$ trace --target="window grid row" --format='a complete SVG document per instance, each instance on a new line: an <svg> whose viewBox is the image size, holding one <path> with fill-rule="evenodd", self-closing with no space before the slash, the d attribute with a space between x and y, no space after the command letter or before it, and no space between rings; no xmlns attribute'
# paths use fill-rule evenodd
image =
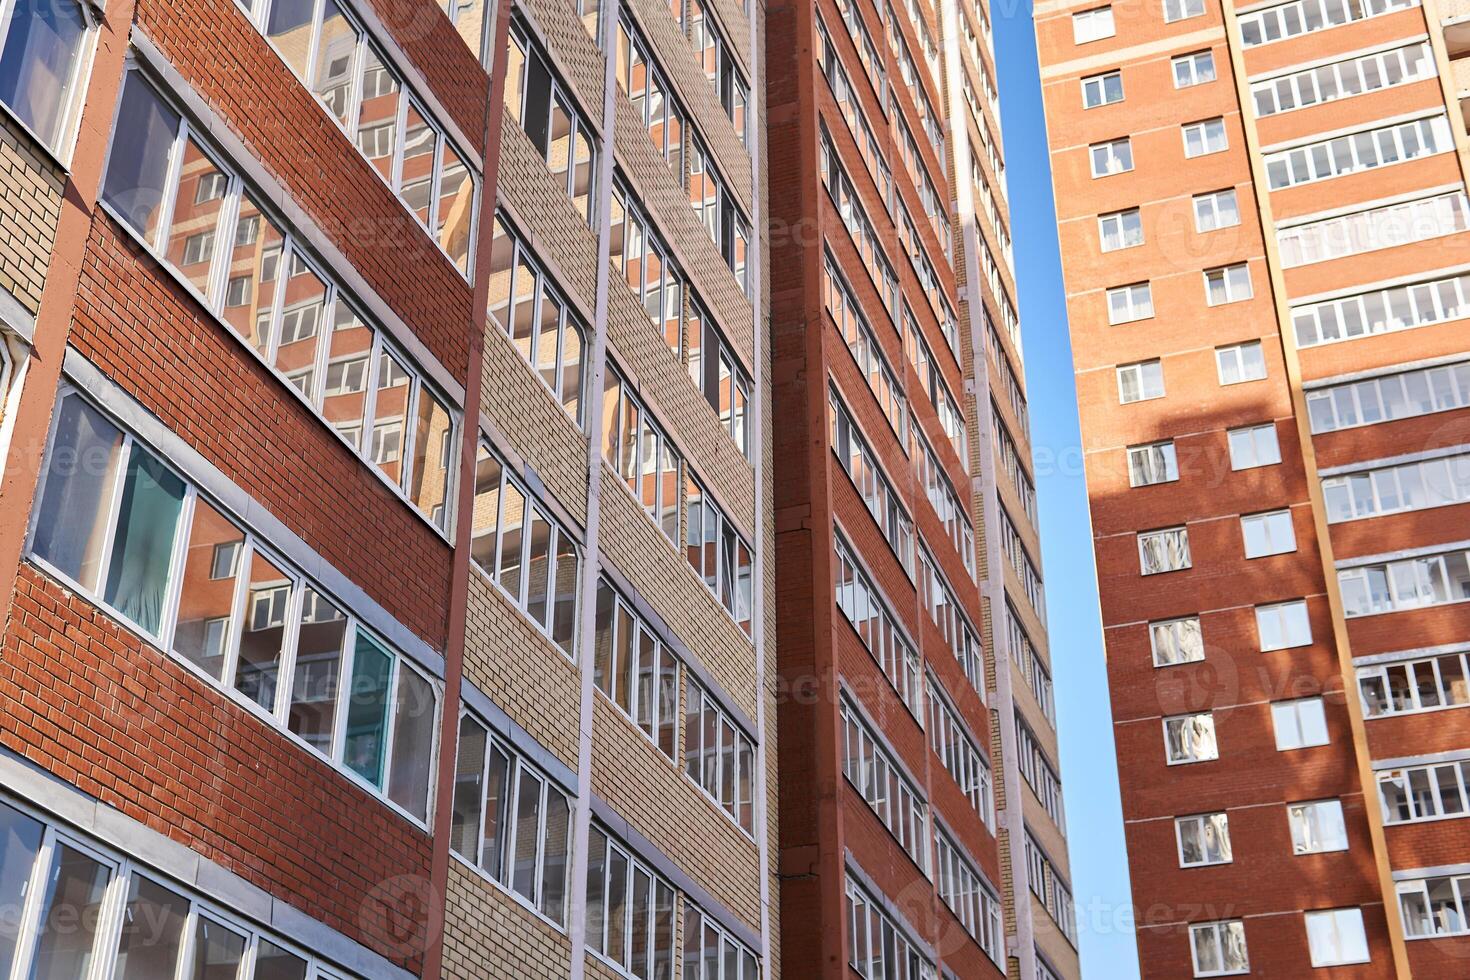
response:
<svg viewBox="0 0 1470 980"><path fill-rule="evenodd" d="M982 646L978 636L960 606L957 596L925 545L920 544L919 551L918 591L920 602L938 628L969 683L983 702L985 672Z"/></svg>
<svg viewBox="0 0 1470 980"><path fill-rule="evenodd" d="M834 534L835 568L835 602L877 661L901 700L922 726L923 714L921 700L921 664L918 652L904 633L878 590L852 556L850 547L840 535Z"/></svg>
<svg viewBox="0 0 1470 980"><path fill-rule="evenodd" d="M929 874L928 849L929 814L927 802L867 726L857 711L844 697L840 706L840 717L844 727L843 762L844 775L892 834L920 870Z"/></svg>
<svg viewBox="0 0 1470 980"><path fill-rule="evenodd" d="M926 677L926 687L930 741L933 750L978 814L987 829L994 833L995 819L992 772L988 761L976 746L967 726L953 707L939 683L930 672Z"/></svg>
<svg viewBox="0 0 1470 980"><path fill-rule="evenodd" d="M836 390L833 386L829 391L829 438L832 449L840 465L850 478L871 515L905 571L912 577L914 566L915 537L912 519L904 509L900 497L880 465L874 452Z"/></svg>
<svg viewBox="0 0 1470 980"><path fill-rule="evenodd" d="M1359 132L1267 154L1264 158L1270 190L1276 190L1378 168L1451 150L1453 143L1448 117L1441 115Z"/></svg>
<svg viewBox="0 0 1470 980"><path fill-rule="evenodd" d="M1455 191L1413 201L1403 202L1276 230L1283 268L1290 268L1445 236L1470 229L1470 204L1464 191Z"/></svg>

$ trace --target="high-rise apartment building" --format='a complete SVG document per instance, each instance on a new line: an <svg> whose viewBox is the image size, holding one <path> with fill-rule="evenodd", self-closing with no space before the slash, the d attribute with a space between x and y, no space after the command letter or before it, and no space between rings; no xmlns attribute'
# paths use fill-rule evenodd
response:
<svg viewBox="0 0 1470 980"><path fill-rule="evenodd" d="M753 0L461 0L11 1L0 13L0 786L0 978L200 978L607 978L741 980L779 977L775 870L775 682L766 280L762 6Z"/></svg>
<svg viewBox="0 0 1470 980"><path fill-rule="evenodd" d="M1086 459L1143 972L1150 976L1464 977L1470 951L1470 822L1470 726L1466 716L1470 581L1464 529L1470 395L1467 164L1464 6L1424 0L1295 0L1239 4L1178 0L1109 5L1093 1L1038 4L1036 18Z"/></svg>
<svg viewBox="0 0 1470 980"><path fill-rule="evenodd" d="M789 976L879 980L971 980L1004 976L1051 980L1078 976L1040 568L1037 522L988 4L954 0L782 0L768 4L773 440L780 465L774 492L780 704L781 952Z"/></svg>

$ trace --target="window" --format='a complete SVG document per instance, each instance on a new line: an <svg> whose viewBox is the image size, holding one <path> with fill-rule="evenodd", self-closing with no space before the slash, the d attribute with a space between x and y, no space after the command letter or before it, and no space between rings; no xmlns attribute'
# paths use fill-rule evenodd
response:
<svg viewBox="0 0 1470 980"><path fill-rule="evenodd" d="M1434 413L1470 405L1470 360L1394 374L1322 388L1306 392L1309 417L1313 433L1319 433Z"/></svg>
<svg viewBox="0 0 1470 980"><path fill-rule="evenodd" d="M1216 348L1216 356L1218 376L1221 385L1226 385L1264 379L1266 375L1264 356L1261 342L1257 340Z"/></svg>
<svg viewBox="0 0 1470 980"><path fill-rule="evenodd" d="M876 456L835 389L829 390L829 436L831 447L842 469L848 474L874 520L905 570L912 573L914 565L914 533L912 519L902 508L901 499L886 474L879 466Z"/></svg>
<svg viewBox="0 0 1470 980"><path fill-rule="evenodd" d="M1242 470L1281 463L1276 426L1273 422L1260 425L1228 430L1227 435L1232 470Z"/></svg>
<svg viewBox="0 0 1470 980"><path fill-rule="evenodd" d="M1358 132L1264 155L1269 188L1274 190L1381 167L1447 151L1454 148L1448 118L1440 115Z"/></svg>
<svg viewBox="0 0 1470 980"><path fill-rule="evenodd" d="M1175 481L1179 479L1179 474L1174 444L1171 440L1146 445L1129 447L1126 451L1129 473L1130 486L1137 487Z"/></svg>
<svg viewBox="0 0 1470 980"><path fill-rule="evenodd" d="M1012 659L1020 669L1047 719L1055 726L1055 710L1052 679L1049 670L1025 631L1012 605L1006 601L1006 621L1007 643Z"/></svg>
<svg viewBox="0 0 1470 980"><path fill-rule="evenodd" d="M478 717L468 713L461 715L451 830L451 848L459 855L558 925L567 925L572 809L571 796L512 748L506 745Z"/></svg>
<svg viewBox="0 0 1470 980"><path fill-rule="evenodd" d="M1077 941L1074 900L1069 887L1057 870L1054 863L1027 830L1023 840L1024 858L1026 863L1028 885L1031 891L1043 904L1049 915L1075 947Z"/></svg>
<svg viewBox="0 0 1470 980"><path fill-rule="evenodd" d="M1330 740L1327 732L1323 702L1321 698L1307 698L1290 701L1272 703L1271 707L1277 750L1285 751L1328 744Z"/></svg>
<svg viewBox="0 0 1470 980"><path fill-rule="evenodd" d="M1223 118L1215 118L1182 126L1185 158L1192 158L1224 151L1228 147Z"/></svg>
<svg viewBox="0 0 1470 980"><path fill-rule="evenodd" d="M961 609L958 598L943 573L934 562L928 548L921 543L919 549L918 589L920 602L940 631L970 684L983 700L984 694L984 662L978 635Z"/></svg>
<svg viewBox="0 0 1470 980"><path fill-rule="evenodd" d="M1291 514L1289 509L1259 514L1242 516L1241 523L1245 555L1249 559L1296 551L1296 542Z"/></svg>
<svg viewBox="0 0 1470 980"><path fill-rule="evenodd" d="M1149 628L1153 662L1156 667L1201 661L1205 658L1199 616L1186 617L1149 623Z"/></svg>
<svg viewBox="0 0 1470 980"><path fill-rule="evenodd" d="M749 100L749 91L735 64L735 60L722 31L703 0L689 0L687 13L683 22L697 60L703 68L742 143L746 140L746 110Z"/></svg>
<svg viewBox="0 0 1470 980"><path fill-rule="evenodd" d="M1454 652L1429 658L1358 668L1357 675L1366 714L1371 717L1427 711L1470 704L1470 686L1464 652Z"/></svg>
<svg viewBox="0 0 1470 980"><path fill-rule="evenodd" d="M1096 144L1089 147L1091 173L1094 178L1126 172L1133 170L1133 162L1130 138L1123 138Z"/></svg>
<svg viewBox="0 0 1470 980"><path fill-rule="evenodd" d="M936 882L938 894L975 940L997 966L1004 964L1003 910L997 894L960 845L941 828L935 827L935 848L937 869Z"/></svg>
<svg viewBox="0 0 1470 980"><path fill-rule="evenodd" d="M283 728L421 825L428 819L438 697L433 682L371 634L367 626L334 606L315 584L273 554L127 432L120 429L75 391L63 391L56 409L30 547L31 560L126 622L272 724ZM345 730L333 721L346 714Z"/></svg>
<svg viewBox="0 0 1470 980"><path fill-rule="evenodd" d="M930 743L935 753L979 815L987 828L994 832L995 818L991 767L977 747L968 729L940 684L931 673L926 678L926 687Z"/></svg>
<svg viewBox="0 0 1470 980"><path fill-rule="evenodd" d="M679 724L680 664L672 649L649 624L604 578L598 585L595 627L594 682L598 690L621 709L670 760L677 760L677 736Z"/></svg>
<svg viewBox="0 0 1470 980"><path fill-rule="evenodd" d="M836 209L885 307L892 316L898 316L900 293L897 279L879 238L850 179L842 167L830 136L823 126L819 148L819 160L823 182Z"/></svg>
<svg viewBox="0 0 1470 980"><path fill-rule="evenodd" d="M1115 36L1114 13L1109 5L1073 14L1072 25L1075 44L1082 44Z"/></svg>
<svg viewBox="0 0 1470 980"><path fill-rule="evenodd" d="M1441 936L1458 936L1470 932L1470 877L1462 875L1446 875L1422 879L1401 881L1395 885L1407 939L1414 939Z"/></svg>
<svg viewBox="0 0 1470 980"><path fill-rule="evenodd" d="M949 440L962 467L967 473L969 468L968 433L965 417L958 400L952 392L935 357L906 301L903 305L903 339L906 352L923 382L923 388L935 410L944 433ZM956 351L952 344L951 351Z"/></svg>
<svg viewBox="0 0 1470 980"><path fill-rule="evenodd" d="M1470 760L1379 771L1376 781L1380 792L1385 822L1389 824L1413 823L1470 815Z"/></svg>
<svg viewBox="0 0 1470 980"><path fill-rule="evenodd" d="M684 753L686 774L747 834L753 834L754 745L751 738L690 674L686 672Z"/></svg>
<svg viewBox="0 0 1470 980"><path fill-rule="evenodd" d="M136 861L108 851L91 840L0 801L0 838L7 841L5 876L0 879L0 898L9 910L6 940L0 947L0 964L20 977L114 976L123 980L162 977L234 977L273 980L313 977L323 980L352 976L240 918L238 909L211 904Z"/></svg>
<svg viewBox="0 0 1470 980"><path fill-rule="evenodd" d="M1191 568L1191 561L1187 530L1182 527L1146 532L1140 532L1137 536L1142 576Z"/></svg>
<svg viewBox="0 0 1470 980"><path fill-rule="evenodd" d="M574 656L580 572L580 548L570 535L500 460L483 440L477 455L471 549L474 564L501 588L505 597L531 619L539 629L568 656Z"/></svg>
<svg viewBox="0 0 1470 980"><path fill-rule="evenodd" d="M1003 505L999 510L1002 553L1020 581L1029 603L1041 618L1045 620L1045 608L1043 584L1021 538Z"/></svg>
<svg viewBox="0 0 1470 980"><path fill-rule="evenodd" d="M371 36L334 0L313 7L285 0L242 0L248 17L390 188L466 279L470 277L478 179L470 172L460 151L447 139L442 128L423 107L425 103L389 64Z"/></svg>
<svg viewBox="0 0 1470 980"><path fill-rule="evenodd" d="M1255 612L1260 648L1263 652L1309 645L1312 641L1312 637L1306 601L1299 599L1281 603L1257 606Z"/></svg>
<svg viewBox="0 0 1470 980"><path fill-rule="evenodd" d="M689 313L683 351L691 381L717 415L721 427L745 456L750 459L753 448L749 420L751 408L753 384L749 375L733 348L691 291L689 297Z"/></svg>
<svg viewBox="0 0 1470 980"><path fill-rule="evenodd" d="M1293 850L1296 855L1348 850L1348 843L1342 806L1338 799L1288 805L1287 813L1293 844Z"/></svg>
<svg viewBox="0 0 1470 980"><path fill-rule="evenodd" d="M1171 63L1173 71L1174 84L1177 89L1192 86L1216 80L1216 75L1213 52L1207 50L1173 58Z"/></svg>
<svg viewBox="0 0 1470 980"><path fill-rule="evenodd" d="M1257 115L1266 116L1411 82L1431 76L1436 72L1429 43L1424 42L1276 77L1266 81L1253 83L1251 87Z"/></svg>
<svg viewBox="0 0 1470 980"><path fill-rule="evenodd" d="M1203 15L1204 11L1204 0L1164 0L1163 5L1165 23Z"/></svg>
<svg viewBox="0 0 1470 980"><path fill-rule="evenodd" d="M1066 822L1061 779L1030 728L1017 713L1015 721L1017 738L1018 767L1024 780L1060 832L1066 834Z"/></svg>
<svg viewBox="0 0 1470 980"><path fill-rule="evenodd" d="M909 429L909 454L914 466L916 483L923 488L931 506L948 533L950 540L973 578L975 574L975 537L972 523L967 515L967 509L928 440L923 435L921 426L915 425ZM1013 457L1002 457L1002 463L1031 515L1035 514L1035 492L1020 466L1019 460ZM1009 437L996 428L991 428L997 440L1009 445Z"/></svg>
<svg viewBox="0 0 1470 980"><path fill-rule="evenodd" d="M1236 193L1235 189L1228 189L1194 197L1193 201L1196 231L1202 233L1239 225L1240 219Z"/></svg>
<svg viewBox="0 0 1470 980"><path fill-rule="evenodd" d="M910 939L910 930L896 923L885 910L884 904L874 899L849 874L845 888L847 907L849 944L848 962L853 971L866 980L937 980L938 975L934 966Z"/></svg>
<svg viewBox="0 0 1470 980"><path fill-rule="evenodd" d="M531 40L532 34L517 14L510 26L505 104L570 200L577 213L590 225L596 222L595 202L591 193L596 172L596 137L586 115L575 103L568 89L557 79L548 59Z"/></svg>
<svg viewBox="0 0 1470 980"><path fill-rule="evenodd" d="M1463 190L1285 227L1278 227L1277 235L1283 267L1296 267L1449 235L1470 228L1470 205Z"/></svg>
<svg viewBox="0 0 1470 980"><path fill-rule="evenodd" d="M907 431L907 405L897 373L890 365L855 295L840 272L831 254L827 252L824 257L823 299L825 307L838 331L846 342L849 350L895 434L902 441Z"/></svg>
<svg viewBox="0 0 1470 980"><path fill-rule="evenodd" d="M508 336L519 354L580 428L585 421L584 392L588 343L588 329L502 213L497 213L494 224L488 308L491 321Z"/></svg>
<svg viewBox="0 0 1470 980"><path fill-rule="evenodd" d="M716 980L719 973L718 963L724 963L724 980L758 980L761 975L759 961L752 951L730 935L715 919L701 909L686 895L684 899L684 937L682 977L692 980ZM635 972L638 977L650 976L658 980L668 980L673 976L671 968L664 968L656 961L653 973Z"/></svg>
<svg viewBox="0 0 1470 980"><path fill-rule="evenodd" d="M1191 951L1195 977L1210 977L1249 973L1249 968L1243 922L1239 920L1190 924L1189 929Z"/></svg>
<svg viewBox="0 0 1470 980"><path fill-rule="evenodd" d="M1418 6L1418 0L1367 0L1361 3L1338 3L1331 0L1295 0L1291 2L1242 15L1239 22L1244 46L1248 48L1311 32L1338 26L1346 23Z"/></svg>
<svg viewBox="0 0 1470 980"><path fill-rule="evenodd" d="M1470 499L1470 453L1454 455L1335 476L1322 480L1329 522L1341 522L1384 514L1438 507Z"/></svg>
<svg viewBox="0 0 1470 980"><path fill-rule="evenodd" d="M645 40L632 21L623 15L619 21L616 30L616 82L631 101L636 116L646 129L655 148L671 167L678 182L682 184L684 179L684 138L688 128L687 118L664 74L656 63Z"/></svg>
<svg viewBox="0 0 1470 980"><path fill-rule="evenodd" d="M874 131L837 53L837 48L834 44L822 18L816 17L817 36L816 51L818 65L855 141L869 174L876 184L880 197L886 206L891 208L893 203L893 188L891 171L886 160L886 152ZM926 184L918 165L909 169L916 186L921 188L921 194L925 194ZM905 128L902 133L903 138L912 142L912 137ZM917 158L918 150L914 145L913 156ZM905 164L910 156L905 152Z"/></svg>
<svg viewBox="0 0 1470 980"><path fill-rule="evenodd" d="M54 155L68 157L85 84L85 70L95 34L95 22L88 6L68 0L15 0L6 21L0 21L0 100Z"/></svg>
<svg viewBox="0 0 1470 980"><path fill-rule="evenodd" d="M1150 284L1146 282L1124 286L1108 289L1106 296L1108 309L1109 323L1114 325L1149 318L1154 315Z"/></svg>
<svg viewBox="0 0 1470 980"><path fill-rule="evenodd" d="M734 275L742 291L748 291L746 256L750 235L749 222L730 193L725 181L716 170L714 160L697 136L691 134L689 140L689 200L697 216Z"/></svg>
<svg viewBox="0 0 1470 980"><path fill-rule="evenodd" d="M682 456L667 435L664 428L637 396L609 357L605 371L603 426L603 456L668 540L677 546L679 539L680 495L684 464Z"/></svg>
<svg viewBox="0 0 1470 980"><path fill-rule="evenodd" d="M1017 493L1027 518L1033 526L1037 525L1039 517L1037 509L1035 488L1028 471L1028 463L1022 463L1023 455L1016 445L1007 425L993 401L991 407L991 429L995 451L1001 465Z"/></svg>
<svg viewBox="0 0 1470 980"><path fill-rule="evenodd" d="M194 135L192 124L171 109L139 70L130 70L126 76L102 193L105 204L183 284L392 486L443 532L457 466L441 467L428 449L441 432L458 428L455 414L377 327L365 321L336 281L318 273L299 241L258 208L259 195L226 169ZM377 369L367 386L374 394L321 391L316 364L323 347L330 352L328 375L337 364L350 360ZM198 182L228 175L231 189L226 196L195 207ZM184 263L192 229L213 223L220 230L210 239L192 247L197 263ZM214 268L231 270L225 296L216 295ZM175 156L185 161L172 168L168 162ZM290 296L289 307L276 299Z"/></svg>
<svg viewBox="0 0 1470 980"><path fill-rule="evenodd" d="M1115 71L1082 79L1083 103L1085 108L1091 108L1123 101L1123 84L1120 71Z"/></svg>
<svg viewBox="0 0 1470 980"><path fill-rule="evenodd" d="M1175 825L1180 867L1185 868L1229 863L1233 861L1227 813L1214 813L1176 818Z"/></svg>
<svg viewBox="0 0 1470 980"><path fill-rule="evenodd" d="M589 831L587 874L586 945L594 954L617 965L626 975L639 977L672 976L675 956L675 892L671 885L637 858L601 826L594 824Z"/></svg>
<svg viewBox="0 0 1470 980"><path fill-rule="evenodd" d="M850 784L868 804L920 870L928 874L928 805L900 766L888 753L854 706L843 696L840 707L840 715L844 728L843 751L843 772Z"/></svg>
<svg viewBox="0 0 1470 980"><path fill-rule="evenodd" d="M687 560L727 612L748 635L751 629L753 553L749 545L695 476L692 467L686 465L685 516Z"/></svg>
<svg viewBox="0 0 1470 980"><path fill-rule="evenodd" d="M1317 967L1369 962L1371 958L1368 949L1361 910L1356 908L1307 912L1304 916L1312 966Z"/></svg>
<svg viewBox="0 0 1470 980"><path fill-rule="evenodd" d="M1204 271L1205 288L1207 305L1214 306L1241 301L1252 298L1253 290L1248 264L1241 263Z"/></svg>
<svg viewBox="0 0 1470 980"><path fill-rule="evenodd" d="M1466 552L1454 551L1344 569L1338 572L1346 616L1359 616L1463 601L1470 597L1470 564Z"/></svg>
<svg viewBox="0 0 1470 980"><path fill-rule="evenodd" d="M1098 218L1101 249L1104 253L1143 244L1144 238L1139 208L1131 209L1102 216Z"/></svg>
<svg viewBox="0 0 1470 980"><path fill-rule="evenodd" d="M1193 763L1218 759L1218 750L1214 719L1210 712L1165 718L1163 724L1167 763L1171 765Z"/></svg>
<svg viewBox="0 0 1470 980"><path fill-rule="evenodd" d="M852 556L851 550L839 533L834 535L835 561L835 599L837 605L879 664L902 701L916 719L922 720L921 698L920 657L889 608L884 598Z"/></svg>

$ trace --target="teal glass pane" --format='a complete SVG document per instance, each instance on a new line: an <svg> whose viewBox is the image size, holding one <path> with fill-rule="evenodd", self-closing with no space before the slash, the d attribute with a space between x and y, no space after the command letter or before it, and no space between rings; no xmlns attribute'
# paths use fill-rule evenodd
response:
<svg viewBox="0 0 1470 980"><path fill-rule="evenodd" d="M104 600L147 632L157 635L162 619L185 484L155 458L134 445L129 459L113 545L113 553Z"/></svg>
<svg viewBox="0 0 1470 980"><path fill-rule="evenodd" d="M344 763L374 786L383 786L386 726L390 699L389 687L392 671L392 658L365 634L359 633L356 642L344 747Z"/></svg>

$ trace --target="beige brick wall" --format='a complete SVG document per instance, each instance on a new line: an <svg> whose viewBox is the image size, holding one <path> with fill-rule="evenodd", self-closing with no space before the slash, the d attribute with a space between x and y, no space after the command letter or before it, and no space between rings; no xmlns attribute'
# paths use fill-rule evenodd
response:
<svg viewBox="0 0 1470 980"><path fill-rule="evenodd" d="M483 575L470 570L464 676L508 714L517 723L572 770L576 770L580 703L580 670L542 634Z"/></svg>
<svg viewBox="0 0 1470 980"><path fill-rule="evenodd" d="M751 928L759 929L759 907L757 846L610 702L599 695L594 706L593 792L608 803L637 830L655 844Z"/></svg>
<svg viewBox="0 0 1470 980"><path fill-rule="evenodd" d="M32 314L37 313L55 238L65 178L62 169L4 114L0 112L0 287L9 292Z"/></svg>
<svg viewBox="0 0 1470 980"><path fill-rule="evenodd" d="M450 980L565 980L570 971L570 939L458 861L451 858L446 905L446 934L443 975Z"/></svg>

